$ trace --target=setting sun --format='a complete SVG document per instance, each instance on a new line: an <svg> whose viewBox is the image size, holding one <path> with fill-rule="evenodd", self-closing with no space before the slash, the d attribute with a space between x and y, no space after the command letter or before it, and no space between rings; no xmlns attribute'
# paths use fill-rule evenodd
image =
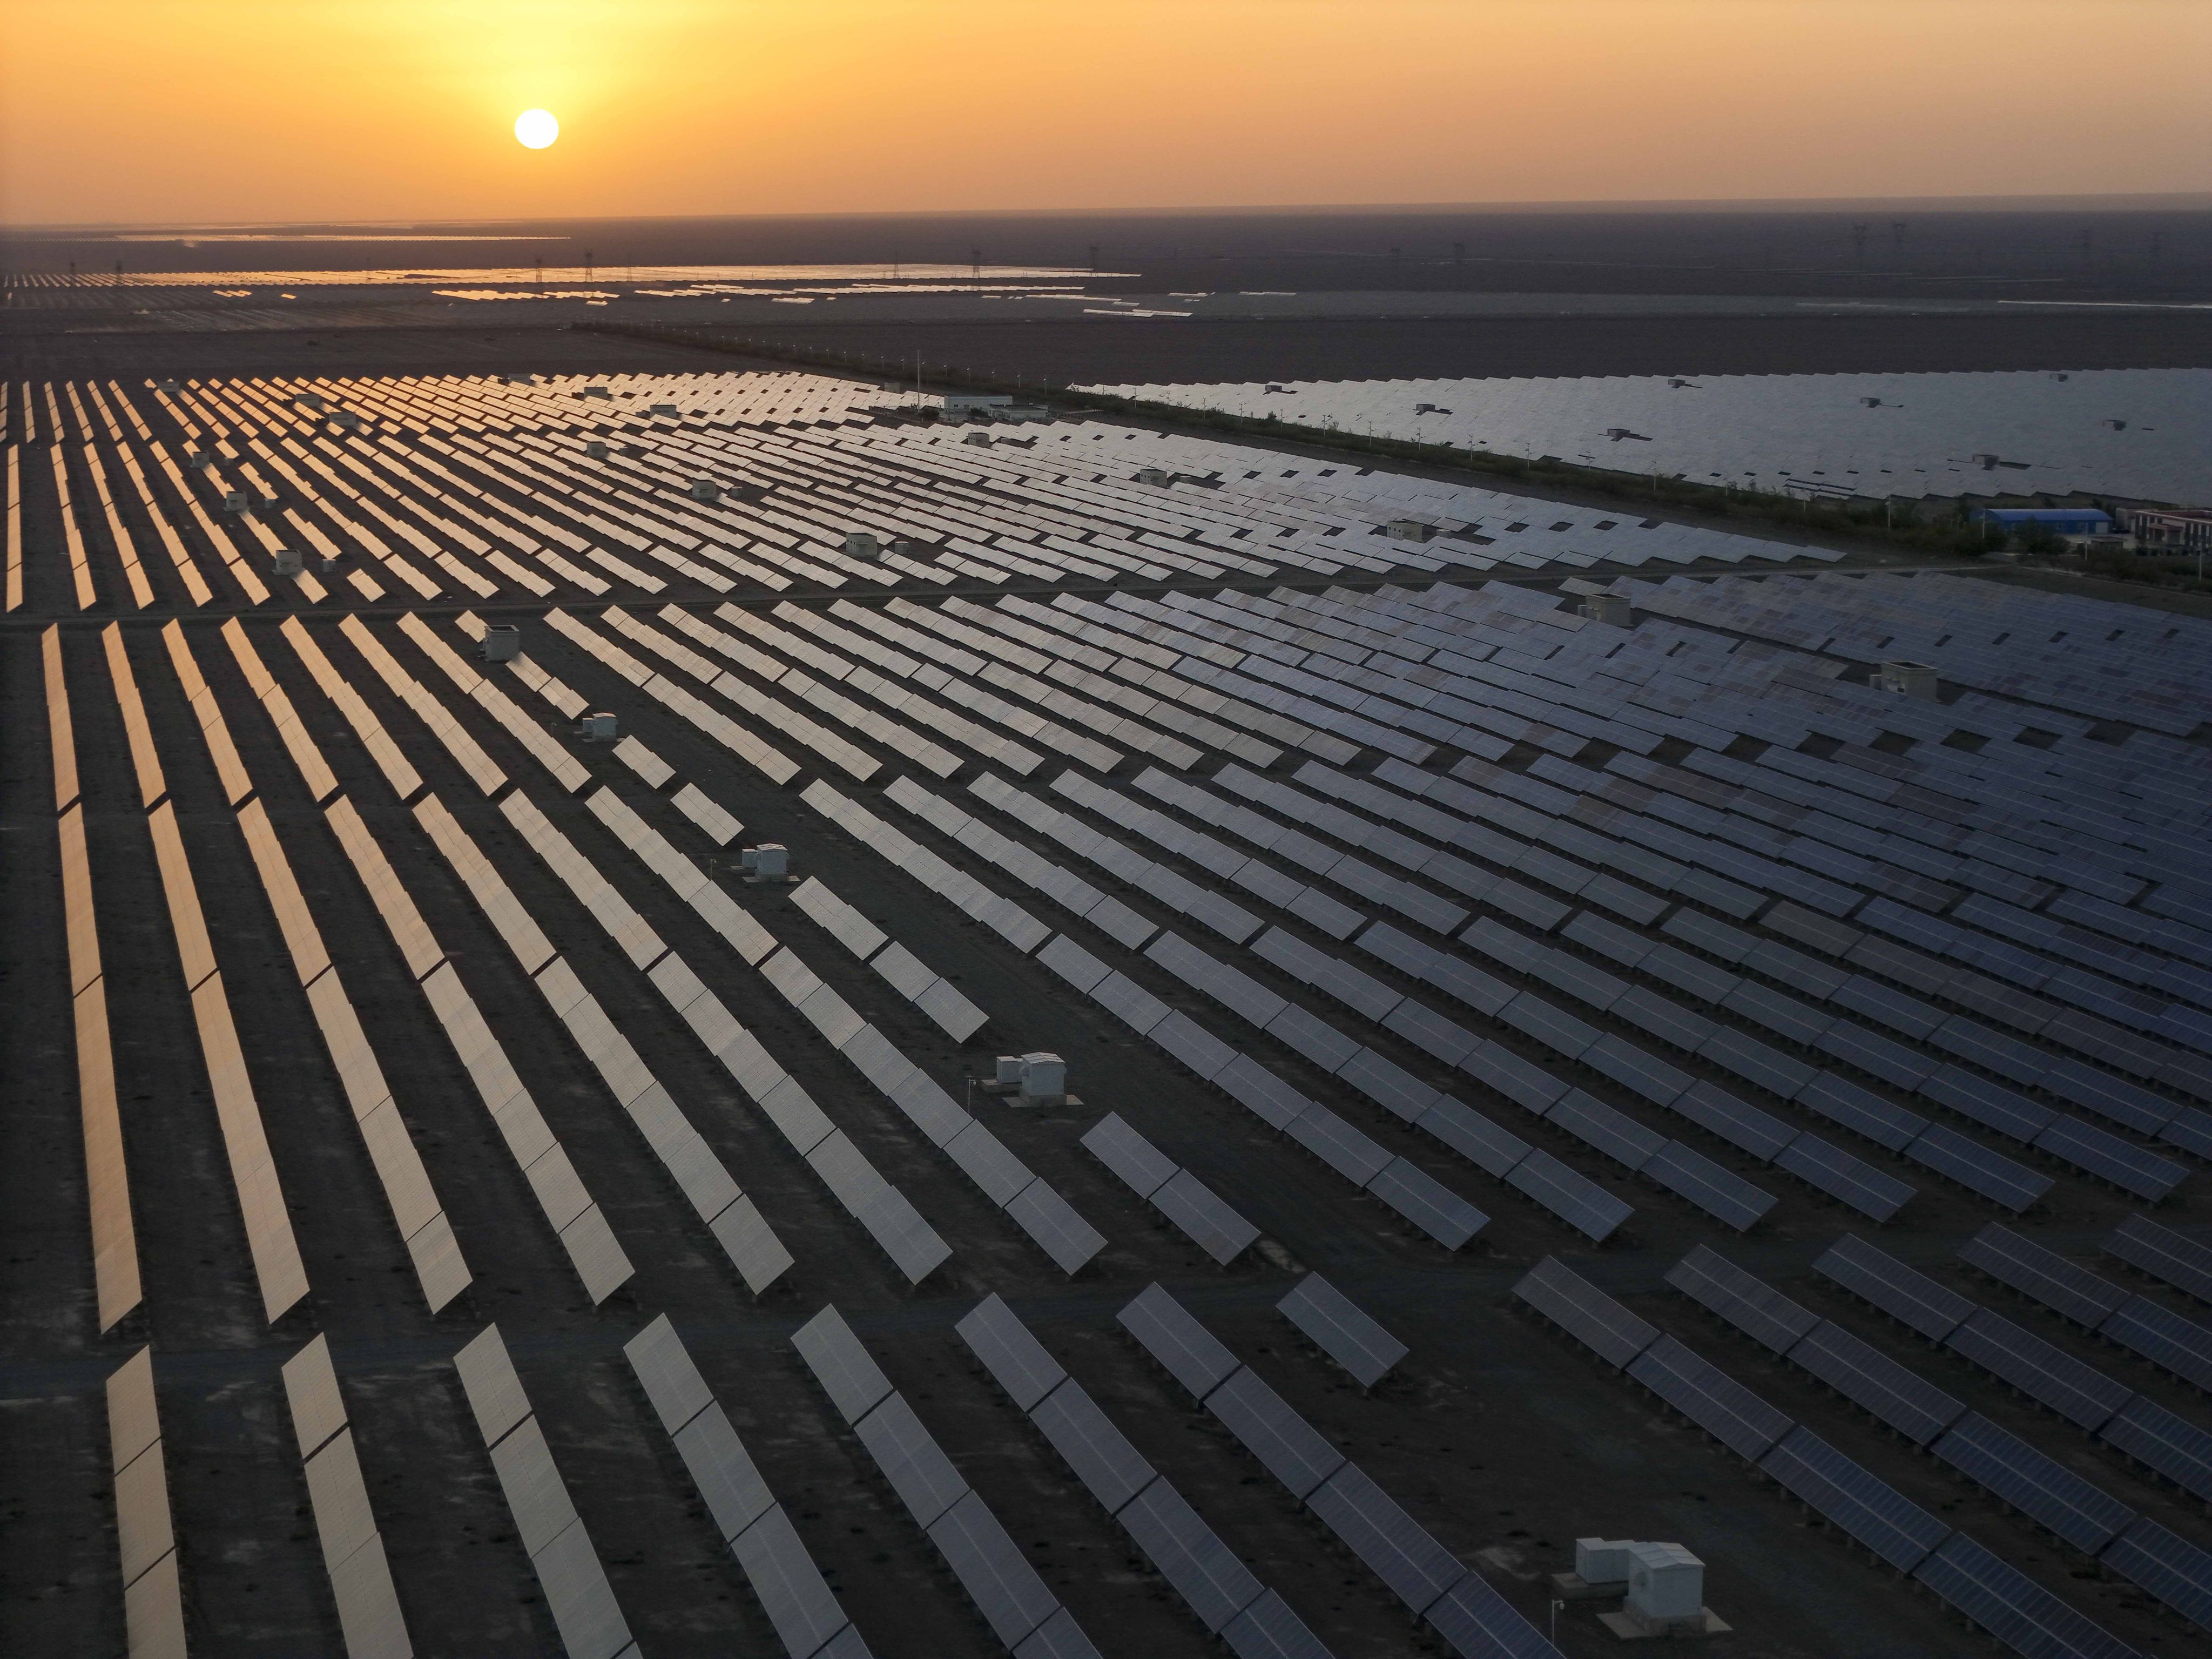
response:
<svg viewBox="0 0 2212 1659"><path fill-rule="evenodd" d="M518 116L514 125L516 138L526 148L542 149L550 146L559 136L559 123L550 112L543 109L532 108Z"/></svg>

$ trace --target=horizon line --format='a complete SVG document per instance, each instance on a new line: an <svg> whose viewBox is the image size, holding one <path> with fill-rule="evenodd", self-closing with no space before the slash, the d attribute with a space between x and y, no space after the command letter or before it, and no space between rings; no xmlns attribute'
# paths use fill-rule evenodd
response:
<svg viewBox="0 0 2212 1659"><path fill-rule="evenodd" d="M161 231L173 233L383 228L435 233L448 228L574 223L647 225L735 221L766 222L815 220L1267 216L1306 214L1379 215L1399 213L1562 214L1577 212L1619 213L1899 210L1969 212L2015 210L2070 211L2212 210L2212 191L2197 191L1971 195L1871 195L1814 197L1598 198L1496 201L1212 204L1194 206L1047 207L726 212L644 215L577 214L507 217L316 219L40 221L19 223L0 221L0 235Z"/></svg>

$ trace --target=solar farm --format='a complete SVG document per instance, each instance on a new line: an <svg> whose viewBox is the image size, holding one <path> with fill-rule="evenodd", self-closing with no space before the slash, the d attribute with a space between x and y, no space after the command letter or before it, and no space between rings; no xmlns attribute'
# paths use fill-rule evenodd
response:
<svg viewBox="0 0 2212 1659"><path fill-rule="evenodd" d="M1714 1654L2117 1656L2203 1650L2212 1613L2212 1237L2196 1217L2212 1147L2212 621L1935 568L1869 568L1828 550L1095 417L963 425L867 380L747 373L15 382L5 396L8 1007L8 1648L27 1653L541 1656L1589 1656L1618 1651L1623 1632L1562 1583L1581 1539L1667 1540L1700 1559Z"/></svg>
<svg viewBox="0 0 2212 1659"><path fill-rule="evenodd" d="M2094 494L2191 504L2212 489L2203 440L2212 423L2212 370L2178 368L2002 373L1757 374L1310 381L1223 385L1120 385L1090 388L1126 398L1535 459L1547 456L1599 467L1778 493L1875 499Z"/></svg>

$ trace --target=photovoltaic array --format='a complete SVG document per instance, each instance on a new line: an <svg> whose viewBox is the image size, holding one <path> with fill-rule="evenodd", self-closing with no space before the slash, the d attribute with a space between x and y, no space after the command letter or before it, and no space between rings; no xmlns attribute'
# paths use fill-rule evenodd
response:
<svg viewBox="0 0 2212 1659"><path fill-rule="evenodd" d="M122 1626L132 1652L223 1651L220 1539L295 1528L325 1645L358 1656L451 1648L422 1609L468 1508L471 1556L521 1610L483 1651L686 1652L700 1631L811 1659L893 1651L1352 1653L1414 1638L1465 1655L1552 1653L1539 1575L1389 1455L1393 1425L1446 1400L1487 1447L1543 1428L1541 1407L1485 1382L1514 1364L1599 1394L1638 1437L1638 1388L1707 1431L1778 1519L1801 1505L1887 1569L1776 1528L1771 1549L1880 1599L1898 1575L2025 1655L2125 1653L2160 1621L2210 1627L2212 1255L2185 1218L2212 1138L2212 895L2199 866L2212 805L2212 623L1954 574L1856 570L1797 547L1097 421L962 428L919 421L881 388L800 374L659 377L20 384L9 390L9 603L34 717L12 726L49 888L51 984L82 1133L86 1345L100 1355ZM267 1352L276 1507L213 1513L196 1467L206 1352ZM181 1209L240 1292L205 1329L172 1275ZM1030 1110L982 1088L1000 1051L1065 1054L1073 1097ZM143 1023L170 1034L183 1107L153 1112ZM1935 697L1882 690L1882 662L1932 665ZM1572 1342L1499 1328L1518 1309Z"/></svg>

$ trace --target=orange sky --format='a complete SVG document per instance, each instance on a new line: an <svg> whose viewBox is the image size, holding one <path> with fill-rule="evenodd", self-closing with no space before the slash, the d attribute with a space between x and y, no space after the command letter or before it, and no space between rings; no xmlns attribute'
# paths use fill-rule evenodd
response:
<svg viewBox="0 0 2212 1659"><path fill-rule="evenodd" d="M0 222L198 222L1395 203L2183 191L2212 189L2212 0L0 0ZM511 137L513 117L532 105L552 109L564 131L551 150L526 152Z"/></svg>

